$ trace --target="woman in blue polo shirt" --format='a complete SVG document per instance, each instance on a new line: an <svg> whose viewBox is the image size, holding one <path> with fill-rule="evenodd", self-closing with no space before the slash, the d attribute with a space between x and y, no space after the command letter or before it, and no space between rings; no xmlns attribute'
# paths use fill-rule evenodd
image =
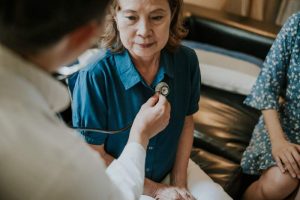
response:
<svg viewBox="0 0 300 200"><path fill-rule="evenodd" d="M186 35L186 31L182 26L181 10L182 0L113 0L107 17L109 21L102 39L102 46L109 50L96 62L85 68L77 75L73 90L73 126L98 128L110 130L116 130L127 126L132 122L142 104L155 93L154 87L161 82L167 82L170 92L167 98L171 105L171 116L169 124L163 131L149 141L146 160L144 194L153 198L165 199L193 199L192 195L197 199L231 199L220 186L214 183L193 161L189 160L190 152L192 147L194 126L192 114L198 111L198 104L200 93L200 74L198 60L194 51L186 47L180 45L180 40ZM128 139L129 130L118 134L112 135L101 134L93 132L81 132L86 140L105 160L107 165L120 155Z"/></svg>

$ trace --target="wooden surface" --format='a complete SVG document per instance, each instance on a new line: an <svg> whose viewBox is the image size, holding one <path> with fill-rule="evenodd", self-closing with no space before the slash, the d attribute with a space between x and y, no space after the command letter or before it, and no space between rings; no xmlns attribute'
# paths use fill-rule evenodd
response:
<svg viewBox="0 0 300 200"><path fill-rule="evenodd" d="M186 3L184 5L184 15L187 16L191 15L198 16L224 24L251 32L264 36L274 39L279 31L281 27L274 24L262 22L247 17L243 17L236 15L232 14L221 11L214 10L200 7L201 6L199 6Z"/></svg>

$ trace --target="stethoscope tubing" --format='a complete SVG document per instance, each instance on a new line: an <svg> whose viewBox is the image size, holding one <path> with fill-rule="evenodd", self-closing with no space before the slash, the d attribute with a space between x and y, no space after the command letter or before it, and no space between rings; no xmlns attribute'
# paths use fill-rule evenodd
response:
<svg viewBox="0 0 300 200"><path fill-rule="evenodd" d="M69 127L73 129L74 129L78 131L82 131L95 132L105 134L114 134L123 132L131 128L132 124L129 124L129 125L121 129L115 130L106 130L94 128L77 127Z"/></svg>

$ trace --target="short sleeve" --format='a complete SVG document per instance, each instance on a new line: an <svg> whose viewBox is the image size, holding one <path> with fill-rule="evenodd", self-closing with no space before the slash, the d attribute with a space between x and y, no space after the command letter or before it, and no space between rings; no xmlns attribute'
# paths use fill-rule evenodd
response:
<svg viewBox="0 0 300 200"><path fill-rule="evenodd" d="M191 50L190 49L188 59L189 57L190 73L190 83L191 87L190 96L189 106L186 114L187 116L193 114L198 111L199 107L200 91L201 77L200 73L199 62L196 54L194 50Z"/></svg>
<svg viewBox="0 0 300 200"><path fill-rule="evenodd" d="M107 129L107 104L105 100L105 89L101 87L101 82L105 78L101 77L101 73L97 72L97 65L89 70L85 70L80 71L78 75L74 77L77 80L68 80L73 83L73 88L69 88L72 92L72 118L73 126L75 127ZM97 132L81 131L82 135L89 144L100 145L104 143L108 135Z"/></svg>
<svg viewBox="0 0 300 200"><path fill-rule="evenodd" d="M263 65L263 67L250 94L246 99L244 103L259 110L270 109L279 109L279 98L280 94L284 93L284 89L286 84L286 77L287 69L289 65L291 54L295 39L297 35L298 28L299 22L299 13L289 18L279 33L268 54Z"/></svg>

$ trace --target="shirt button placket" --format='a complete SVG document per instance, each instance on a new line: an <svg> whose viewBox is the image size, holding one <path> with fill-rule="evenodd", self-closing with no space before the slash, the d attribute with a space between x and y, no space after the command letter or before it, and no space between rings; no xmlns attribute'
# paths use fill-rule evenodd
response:
<svg viewBox="0 0 300 200"><path fill-rule="evenodd" d="M155 148L153 146L149 146L148 149L149 150L153 150Z"/></svg>

